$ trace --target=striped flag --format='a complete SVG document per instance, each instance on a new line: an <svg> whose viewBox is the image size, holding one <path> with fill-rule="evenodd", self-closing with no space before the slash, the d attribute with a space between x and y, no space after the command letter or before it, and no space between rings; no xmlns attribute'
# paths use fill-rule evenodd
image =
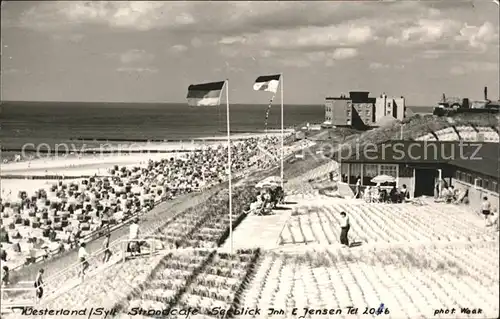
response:
<svg viewBox="0 0 500 319"><path fill-rule="evenodd" d="M187 101L189 106L219 106L220 102L221 93L225 83L225 81L221 81L217 82L213 82L200 84L190 85L188 88Z"/></svg>
<svg viewBox="0 0 500 319"><path fill-rule="evenodd" d="M280 74L275 75L259 76L256 80L253 87L255 91L266 91L276 93L280 82Z"/></svg>
<svg viewBox="0 0 500 319"><path fill-rule="evenodd" d="M277 91L280 81L280 74L276 74L278 75L273 75L259 76L256 80L253 87L255 91L265 91L274 93L273 97L271 98L266 112L265 121L265 129L267 132L268 120L273 100Z"/></svg>

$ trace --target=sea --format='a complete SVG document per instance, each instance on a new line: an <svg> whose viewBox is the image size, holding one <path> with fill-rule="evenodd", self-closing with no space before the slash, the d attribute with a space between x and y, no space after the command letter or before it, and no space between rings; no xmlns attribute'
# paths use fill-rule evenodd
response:
<svg viewBox="0 0 500 319"><path fill-rule="evenodd" d="M0 116L0 139L4 157L30 142L35 145L45 143L53 147L58 143L72 143L77 145L93 140L142 141L163 140L171 141L188 140L203 137L222 137L226 134L226 106L192 108L183 103L94 103L62 102L2 102ZM268 105L238 104L230 104L230 121L232 133L253 133L265 131L265 121ZM284 104L284 128L301 127L307 123L318 124L324 122L324 105L298 105ZM280 104L271 106L268 119L268 130L279 129L281 121ZM414 113L422 111L413 109Z"/></svg>

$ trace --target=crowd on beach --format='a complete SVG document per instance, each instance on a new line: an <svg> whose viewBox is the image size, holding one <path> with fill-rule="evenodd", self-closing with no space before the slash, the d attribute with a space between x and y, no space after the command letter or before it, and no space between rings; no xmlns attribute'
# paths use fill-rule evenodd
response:
<svg viewBox="0 0 500 319"><path fill-rule="evenodd" d="M200 191L227 180L228 169L227 164L228 154L226 145L220 145L192 151L176 158L170 158L157 161L149 161L146 167L121 167L115 166L109 170L108 176L96 176L71 182L59 181L48 189L42 189L30 195L21 190L17 199L10 202L0 202L2 222L0 232L1 254L4 261L14 267L21 263L31 263L40 257L49 258L50 252L58 253L80 245L80 241L88 234L121 222L135 215L149 211L158 201L172 199L183 194ZM273 165L269 153L279 155L280 145L278 137L252 138L232 143L232 172L244 173L254 169L264 169Z"/></svg>

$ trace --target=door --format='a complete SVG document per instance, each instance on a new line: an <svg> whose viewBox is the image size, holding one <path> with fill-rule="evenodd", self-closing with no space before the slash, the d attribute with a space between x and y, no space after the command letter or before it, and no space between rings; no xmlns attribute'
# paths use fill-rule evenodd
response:
<svg viewBox="0 0 500 319"><path fill-rule="evenodd" d="M435 180L438 175L438 171L435 169L415 169L415 191L414 196L416 197L425 195L428 196L434 196L434 190Z"/></svg>

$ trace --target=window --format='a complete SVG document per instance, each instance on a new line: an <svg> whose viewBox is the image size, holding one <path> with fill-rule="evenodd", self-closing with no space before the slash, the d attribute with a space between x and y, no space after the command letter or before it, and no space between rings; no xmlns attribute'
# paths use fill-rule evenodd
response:
<svg viewBox="0 0 500 319"><path fill-rule="evenodd" d="M474 186L477 187L482 187L483 183L481 182L483 182L481 178L475 178L474 182Z"/></svg>
<svg viewBox="0 0 500 319"><path fill-rule="evenodd" d="M348 170L349 164L347 163L341 163L341 174L342 182L346 183L348 182L347 178L348 174Z"/></svg>
<svg viewBox="0 0 500 319"><path fill-rule="evenodd" d="M470 184L473 184L473 180L471 175L467 173L466 176L466 182Z"/></svg>
<svg viewBox="0 0 500 319"><path fill-rule="evenodd" d="M492 190L490 188L490 181L488 179L484 179L482 185L483 188L488 190Z"/></svg>
<svg viewBox="0 0 500 319"><path fill-rule="evenodd" d="M459 171L459 180L465 182L466 182L467 178L466 173Z"/></svg>
<svg viewBox="0 0 500 319"><path fill-rule="evenodd" d="M492 184L492 188L491 190L497 193L498 193L498 186L497 182L493 181Z"/></svg>
<svg viewBox="0 0 500 319"><path fill-rule="evenodd" d="M405 166L401 166L399 172L399 177L407 177L405 178L413 177L413 168Z"/></svg>
<svg viewBox="0 0 500 319"><path fill-rule="evenodd" d="M361 164L350 164L349 181L350 184L355 184L359 176L360 177L361 175Z"/></svg>
<svg viewBox="0 0 500 319"><path fill-rule="evenodd" d="M374 186L375 184L371 182L371 178L372 179L378 175L378 165L376 164L364 164L363 167L363 176L362 181L363 179L363 185L367 185Z"/></svg>
<svg viewBox="0 0 500 319"><path fill-rule="evenodd" d="M468 182L467 178L467 174L461 171L457 170L455 174L456 176L455 178L460 181L464 182Z"/></svg>
<svg viewBox="0 0 500 319"><path fill-rule="evenodd" d="M380 167L380 175L386 175L391 176L395 178L397 178L397 165L391 164L381 164Z"/></svg>

